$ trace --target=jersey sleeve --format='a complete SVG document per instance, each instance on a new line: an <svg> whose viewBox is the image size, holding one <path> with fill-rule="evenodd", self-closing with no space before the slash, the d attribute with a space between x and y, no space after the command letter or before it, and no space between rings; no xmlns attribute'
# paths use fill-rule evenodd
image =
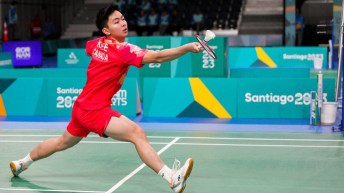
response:
<svg viewBox="0 0 344 193"><path fill-rule="evenodd" d="M88 41L86 44L86 53L88 56L92 56L92 46L93 48L92 44L93 45L92 41Z"/></svg>
<svg viewBox="0 0 344 193"><path fill-rule="evenodd" d="M135 45L128 43L126 43L126 44L122 46L120 50L120 54L122 55L123 62L127 64L135 66L139 68L140 68L145 64L141 64L142 60L144 56L147 52L149 50L143 49Z"/></svg>

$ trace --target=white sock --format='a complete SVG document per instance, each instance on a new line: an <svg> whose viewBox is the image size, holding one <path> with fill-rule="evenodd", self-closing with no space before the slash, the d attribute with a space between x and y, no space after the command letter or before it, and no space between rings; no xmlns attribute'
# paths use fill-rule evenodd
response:
<svg viewBox="0 0 344 193"><path fill-rule="evenodd" d="M31 158L29 153L27 156L22 159L22 160L27 167L29 167L33 162L33 160Z"/></svg>
<svg viewBox="0 0 344 193"><path fill-rule="evenodd" d="M165 165L164 165L162 169L159 171L158 175L159 175L165 179L168 183L170 183L171 175L171 169Z"/></svg>

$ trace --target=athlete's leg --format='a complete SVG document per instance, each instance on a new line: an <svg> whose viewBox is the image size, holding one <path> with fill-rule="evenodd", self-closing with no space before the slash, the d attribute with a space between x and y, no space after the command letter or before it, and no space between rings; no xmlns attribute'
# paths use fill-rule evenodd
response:
<svg viewBox="0 0 344 193"><path fill-rule="evenodd" d="M120 117L112 117L107 127L104 132L104 134L112 138L117 140L126 141L130 142L134 144L139 155L141 159L145 164L151 168L157 173L162 169L164 165L165 165L156 152L149 143L147 139L146 135L143 129L138 125L123 115Z"/></svg>
<svg viewBox="0 0 344 193"><path fill-rule="evenodd" d="M10 166L11 170L14 176L18 176L21 172L27 169L33 161L36 161L47 157L51 155L56 152L64 150L73 146L77 144L83 138L81 137L76 137L72 135L67 131L65 131L64 134L59 137L55 138L51 138L42 142L35 147L27 156L22 159L15 161L11 161Z"/></svg>
<svg viewBox="0 0 344 193"><path fill-rule="evenodd" d="M29 154L32 160L35 161L40 159L45 158L53 154L53 153L67 149L75 145L81 141L83 137L77 137L72 135L67 131L65 131L64 134L59 137L53 138L51 138L38 144Z"/></svg>
<svg viewBox="0 0 344 193"><path fill-rule="evenodd" d="M179 168L179 166L172 170L166 166L149 143L147 139L146 135L143 129L138 125L123 115L119 117L112 117L107 127L104 132L104 134L114 139L132 142L135 146L140 157L143 162L151 168L158 174L164 178L168 182L170 186L174 191L178 193L182 193L186 186L186 181L190 174L193 166L193 159L188 159L185 163L183 167Z"/></svg>

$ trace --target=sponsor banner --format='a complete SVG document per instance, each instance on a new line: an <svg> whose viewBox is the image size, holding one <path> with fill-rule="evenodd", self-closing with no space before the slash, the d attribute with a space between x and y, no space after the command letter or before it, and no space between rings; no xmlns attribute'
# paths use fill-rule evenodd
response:
<svg viewBox="0 0 344 193"><path fill-rule="evenodd" d="M229 118L288 118L309 119L310 107L310 91L317 91L317 83L316 78L242 78L231 78L229 79L221 78L145 78L144 83L144 117L206 117ZM324 78L324 90L323 101L334 101L334 88L335 82L333 78Z"/></svg>
<svg viewBox="0 0 344 193"><path fill-rule="evenodd" d="M317 78L233 78L229 79L221 78L145 78L144 87L144 116L149 117L206 117L229 118L298 118L309 119L310 91L317 91ZM82 89L85 79L81 78L2 78L0 81L0 115L4 116L8 115L21 116L31 115L34 116L50 115L57 116L70 116L72 105ZM135 116L137 111L136 108L139 102L137 98L136 78L127 78L122 88L113 98L112 108L128 116ZM323 102L330 102L334 101L334 90L335 83L334 78L324 78Z"/></svg>
<svg viewBox="0 0 344 193"><path fill-rule="evenodd" d="M236 79L214 78L144 78L144 117L206 117L229 118L236 118L236 92L237 88Z"/></svg>
<svg viewBox="0 0 344 193"><path fill-rule="evenodd" d="M33 116L71 116L72 107L76 99L82 90L86 80L85 78L10 78L6 79L2 78L0 81L0 116L24 116L28 115ZM120 91L113 96L112 101L112 108L127 116L136 116L137 111L136 106L139 101L137 101L137 87L135 78L127 78L124 83Z"/></svg>
<svg viewBox="0 0 344 193"><path fill-rule="evenodd" d="M3 42L3 52L11 52L12 54L12 58L13 66L16 67L24 67L37 66L41 66L42 64L42 42L40 41L10 41L6 42Z"/></svg>
<svg viewBox="0 0 344 193"><path fill-rule="evenodd" d="M145 37L143 38L138 38L135 40L130 40L132 41L136 41L136 45L143 49L146 49L155 51L159 51L161 50L170 48L170 38L162 37ZM170 62L166 62L162 63L152 63L144 65L140 70L140 75L144 77L148 76L151 77L170 77L171 75L171 67Z"/></svg>
<svg viewBox="0 0 344 193"><path fill-rule="evenodd" d="M277 68L275 67L290 68L301 68L322 69L326 69L328 65L328 60L327 47L252 47L248 48L228 48L228 60L229 68L243 68L262 67Z"/></svg>
<svg viewBox="0 0 344 193"><path fill-rule="evenodd" d="M316 78L283 78L279 79L275 78L262 78L258 79L238 79L238 83L240 86L237 93L238 105L238 118L309 118L311 97L309 92L317 90L317 82ZM326 79L325 77L324 82L323 101L326 102L334 101L334 87L335 83L334 79Z"/></svg>
<svg viewBox="0 0 344 193"><path fill-rule="evenodd" d="M70 116L71 114L74 103L81 92L86 80L85 78L51 78L47 79L47 94L48 102L47 107L48 111L48 115L59 116Z"/></svg>
<svg viewBox="0 0 344 193"><path fill-rule="evenodd" d="M214 50L217 55L217 59L215 60L208 55L206 51L204 51L201 53L188 53L170 62L166 62L161 64L146 64L140 71L140 75L143 77L227 77L226 62L226 53L227 41L226 37L216 37L216 38L208 42L209 44ZM142 48L150 50L159 51L165 49L178 47L188 43L198 41L193 37L143 37L137 38L136 36L132 38L126 38L126 41L137 45Z"/></svg>
<svg viewBox="0 0 344 193"><path fill-rule="evenodd" d="M127 37L126 36L125 41L135 45L137 45L137 39L142 38L140 37Z"/></svg>
<svg viewBox="0 0 344 193"><path fill-rule="evenodd" d="M0 77L3 78L27 78L31 77L50 78L62 78L60 77L67 78L85 78L86 76L86 68L77 68L73 69L63 68L39 68L35 69L27 68L23 68L19 69L1 69L0 72Z"/></svg>
<svg viewBox="0 0 344 193"><path fill-rule="evenodd" d="M285 47L284 49L279 52L277 58L281 59L280 60L280 67L307 67L317 69L326 69L328 66L328 60L327 47ZM268 54L271 53L271 54L276 51L272 50L272 52L268 52Z"/></svg>
<svg viewBox="0 0 344 193"><path fill-rule="evenodd" d="M10 52L3 52L1 53L0 51L0 68L13 68L12 57L12 53Z"/></svg>
<svg viewBox="0 0 344 193"><path fill-rule="evenodd" d="M192 55L191 53L187 53L181 57L171 61L171 77L192 77L193 75ZM196 40L195 37L170 37L171 39L171 48L173 48L181 46L188 43L192 42Z"/></svg>
<svg viewBox="0 0 344 193"><path fill-rule="evenodd" d="M81 78L77 79L54 79L52 78L47 80L48 111L48 115L56 116L59 115L66 116L70 116L73 105L75 101L81 92L86 80ZM123 84L122 88L114 95L112 99L112 103L111 108L127 116L136 116L136 103L137 105L136 96L137 92L136 87L136 78L127 78Z"/></svg>
<svg viewBox="0 0 344 193"><path fill-rule="evenodd" d="M47 111L46 107L47 101L46 85L44 79L45 78L10 78L6 79L1 77L0 82L0 114L3 116L9 115L12 116L38 116L47 115Z"/></svg>
<svg viewBox="0 0 344 193"><path fill-rule="evenodd" d="M225 58L226 58L227 53L224 52L228 51L224 48L227 48L226 43L227 45L226 38L224 37L216 37L208 42L208 44L214 51L217 56L216 60L209 56L209 55L204 49L202 53L193 54L191 55L193 75L195 77L226 77L227 75L226 62ZM195 39L191 41L198 41Z"/></svg>
<svg viewBox="0 0 344 193"><path fill-rule="evenodd" d="M75 49L58 49L58 59L57 63L58 67L82 67L87 68L91 60L91 57L90 57L86 54L85 49L77 48L73 48Z"/></svg>

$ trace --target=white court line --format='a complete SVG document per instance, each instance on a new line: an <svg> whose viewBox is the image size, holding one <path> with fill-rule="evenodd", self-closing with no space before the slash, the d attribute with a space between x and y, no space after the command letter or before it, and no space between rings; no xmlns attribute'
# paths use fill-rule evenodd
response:
<svg viewBox="0 0 344 193"><path fill-rule="evenodd" d="M79 143L95 144L114 144L112 143L117 144L125 144L130 142L114 141L82 141ZM0 140L0 143L38 143L43 142L43 140ZM160 143L163 144L167 144L165 143Z"/></svg>
<svg viewBox="0 0 344 193"><path fill-rule="evenodd" d="M107 191L105 192L107 193L111 193L115 191L116 190L128 180L132 177L147 165L145 164L143 164L141 165L128 175L121 180L111 188ZM160 155L162 153L178 141L181 138L176 138L173 140L160 150L157 154Z"/></svg>
<svg viewBox="0 0 344 193"><path fill-rule="evenodd" d="M344 146L329 146L307 145L278 145L256 144L227 144L205 143L177 143L178 140L182 138L209 139L233 139L231 138L226 138L204 137L177 137L169 143L163 142L153 142L150 144L154 144L167 145L157 153L160 155L168 148L173 145L179 145L202 146L219 146L242 147L271 147L292 148L332 148L343 149ZM136 169L127 176L120 181L110 189L106 192L109 193L114 191L117 189L147 165L143 164ZM0 190L17 191L31 191L54 192L64 192L69 191L71 192L90 193L92 192L97 193L100 191L94 191L60 190L50 190L28 189L10 189L0 188ZM111 141L80 141L83 143L118 144L128 143L129 142ZM37 143L42 141L16 140L0 140L0 143L5 143L9 142L16 143ZM344 140L320 140L323 141L328 141L341 142ZM264 140L264 138L246 138L251 139ZM305 139L306 142L313 139ZM151 136L153 138L161 138L159 137ZM303 139L296 139L297 142ZM291 141L295 139L293 139L286 139ZM318 139L314 139L314 141L319 141ZM242 138L233 138L236 139L244 139ZM277 139L271 139L274 140L279 140ZM285 138L281 140L286 140ZM165 137L168 138L170 137Z"/></svg>
<svg viewBox="0 0 344 193"><path fill-rule="evenodd" d="M301 139L283 138L234 138L216 137L181 137L184 139L207 139L224 140L239 140L256 141L295 141L320 142L344 142L344 140L337 140L319 139Z"/></svg>
<svg viewBox="0 0 344 193"><path fill-rule="evenodd" d="M176 136L147 136L148 138L167 139L181 138L184 139L202 139L221 140L238 140L257 141L296 141L315 142L344 142L344 138L343 140L320 139L303 139L283 138L243 138L223 137L192 137L184 136L186 137ZM62 135L25 135L17 134L19 135L11 134L0 134L0 137L58 137ZM101 138L97 135L90 135L86 138Z"/></svg>
<svg viewBox="0 0 344 193"><path fill-rule="evenodd" d="M19 135L15 134L3 134L1 135L0 133L0 137L57 137L61 136L61 134L59 135L37 135L35 134L27 135L17 134ZM97 135L90 135L86 136L89 138L89 137L93 138L98 137L99 139L99 136Z"/></svg>
<svg viewBox="0 0 344 193"><path fill-rule="evenodd" d="M277 145L259 144L223 144L205 143L175 143L175 145L182 145L199 146L225 146L242 147L289 147L306 148L343 148L344 150L344 146L330 146L312 145Z"/></svg>
<svg viewBox="0 0 344 193"><path fill-rule="evenodd" d="M39 189L22 189L6 188L0 188L0 190L9 191L27 191L32 192L30 191L47 192L67 192L84 193L103 193L103 191L90 191L74 190L55 190Z"/></svg>
<svg viewBox="0 0 344 193"><path fill-rule="evenodd" d="M173 143L176 145L180 145L199 146L222 146L243 147L280 147L301 148L344 148L344 146L335 146L327 145L329 146L319 145L281 145L261 144L234 144L228 143L230 144L208 143ZM112 141L82 141L79 143L90 144L125 144L130 142ZM38 143L43 141L14 140L0 140L0 143ZM150 144L155 145L167 145L170 143L164 142L150 142ZM180 139L182 138L177 138Z"/></svg>

